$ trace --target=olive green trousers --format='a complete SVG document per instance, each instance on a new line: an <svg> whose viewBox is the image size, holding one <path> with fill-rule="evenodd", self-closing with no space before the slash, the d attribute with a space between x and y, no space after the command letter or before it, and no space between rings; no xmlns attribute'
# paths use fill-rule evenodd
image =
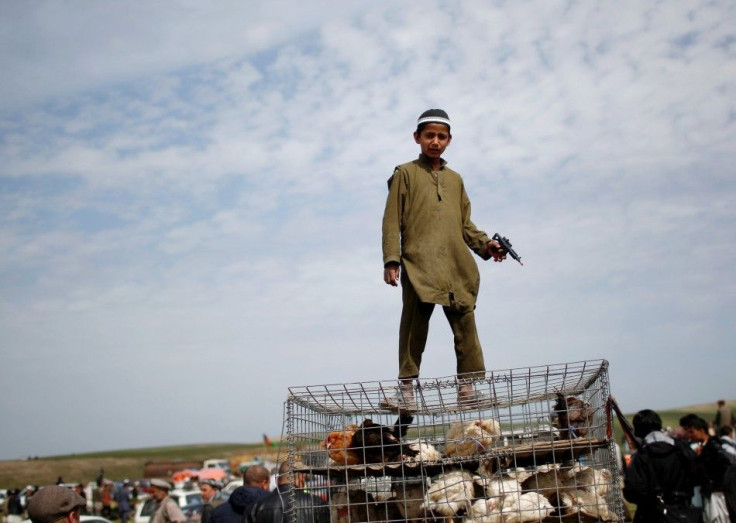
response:
<svg viewBox="0 0 736 523"><path fill-rule="evenodd" d="M421 302L409 279L402 270L401 280L403 307L401 317L399 339L399 379L405 379L418 377L423 353L426 345L430 319L435 307L434 303ZM443 306L443 310L452 330L457 364L456 373L461 374L473 373L467 378L482 378L485 374L485 368L482 350L477 332L474 312L460 312L453 310L449 307Z"/></svg>

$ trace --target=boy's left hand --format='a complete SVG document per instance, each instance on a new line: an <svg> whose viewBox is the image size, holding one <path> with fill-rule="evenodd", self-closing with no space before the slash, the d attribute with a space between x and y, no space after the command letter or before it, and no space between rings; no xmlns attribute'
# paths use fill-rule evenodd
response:
<svg viewBox="0 0 736 523"><path fill-rule="evenodd" d="M499 242L492 240L487 243L487 251L489 256L493 257L495 262L501 262L506 259L506 254Z"/></svg>

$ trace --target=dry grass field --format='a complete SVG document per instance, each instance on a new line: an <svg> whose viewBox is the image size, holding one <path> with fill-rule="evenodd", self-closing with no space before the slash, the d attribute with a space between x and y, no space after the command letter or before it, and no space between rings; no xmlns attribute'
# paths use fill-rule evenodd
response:
<svg viewBox="0 0 736 523"><path fill-rule="evenodd" d="M202 461L209 458L237 459L244 462L257 456L275 460L279 451L278 447L267 448L260 444L200 444L196 445L124 450L76 455L46 457L30 460L0 461L0 488L18 488L28 485L41 485L55 483L58 477L62 477L65 482L86 483L95 479L102 467L107 478L118 480L125 478L136 479L142 478L145 463L151 461L197 460Z"/></svg>

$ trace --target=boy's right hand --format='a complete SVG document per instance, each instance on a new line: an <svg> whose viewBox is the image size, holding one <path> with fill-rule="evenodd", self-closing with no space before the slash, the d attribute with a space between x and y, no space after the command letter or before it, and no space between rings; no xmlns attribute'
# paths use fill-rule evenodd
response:
<svg viewBox="0 0 736 523"><path fill-rule="evenodd" d="M398 286L398 284L400 273L400 265L396 264L392 264L384 267L384 281L388 284L394 286Z"/></svg>

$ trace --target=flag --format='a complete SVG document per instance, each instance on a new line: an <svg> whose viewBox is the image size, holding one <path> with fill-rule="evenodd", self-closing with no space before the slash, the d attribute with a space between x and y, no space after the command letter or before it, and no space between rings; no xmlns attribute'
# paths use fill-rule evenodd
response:
<svg viewBox="0 0 736 523"><path fill-rule="evenodd" d="M273 447L274 445L272 441L270 439L266 434L263 434L263 437L264 445L268 447Z"/></svg>

